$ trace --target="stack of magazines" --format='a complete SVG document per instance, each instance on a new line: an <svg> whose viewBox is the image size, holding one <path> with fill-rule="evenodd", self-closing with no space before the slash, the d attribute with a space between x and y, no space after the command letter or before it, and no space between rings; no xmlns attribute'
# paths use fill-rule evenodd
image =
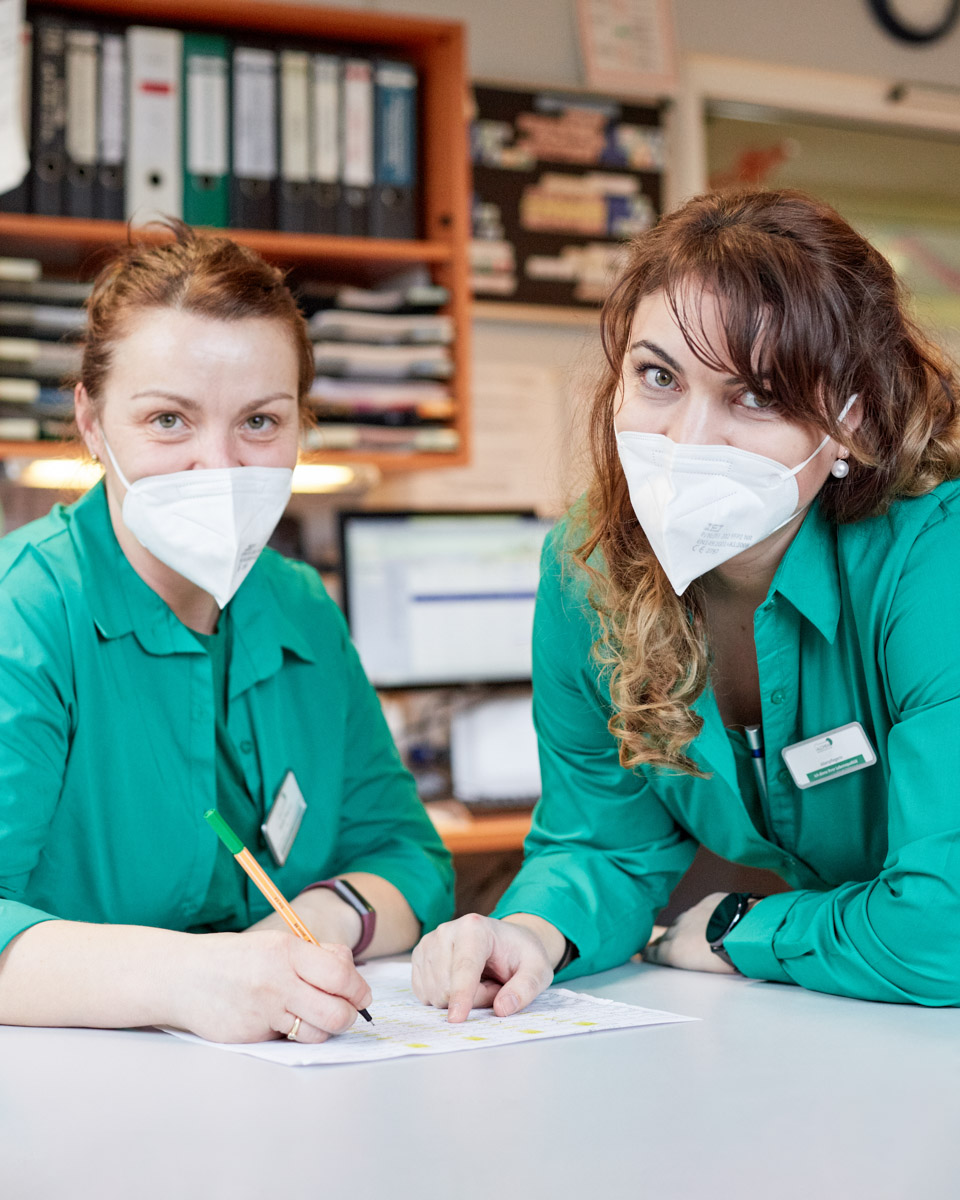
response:
<svg viewBox="0 0 960 1200"><path fill-rule="evenodd" d="M426 282L383 289L340 288L329 291L301 289L301 302L309 312L308 326L314 345L316 376L310 397L318 423L307 435L307 448L450 452L457 448L457 433L449 427L456 408L449 381L454 373L451 349L454 333L452 318L437 311L449 300L446 289Z"/></svg>
<svg viewBox="0 0 960 1200"><path fill-rule="evenodd" d="M27 441L70 436L73 426L73 392L64 382L79 372L81 352L77 339L85 327L86 315L82 305L90 290L90 284L43 278L40 263L29 259L0 259L0 441Z"/></svg>

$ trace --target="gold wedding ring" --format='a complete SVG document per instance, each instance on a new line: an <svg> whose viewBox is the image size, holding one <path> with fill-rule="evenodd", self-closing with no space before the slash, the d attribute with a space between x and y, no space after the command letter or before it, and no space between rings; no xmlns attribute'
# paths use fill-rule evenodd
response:
<svg viewBox="0 0 960 1200"><path fill-rule="evenodd" d="M295 1041L297 1040L297 1036L301 1023L301 1017L296 1016L293 1025L286 1036L288 1040Z"/></svg>

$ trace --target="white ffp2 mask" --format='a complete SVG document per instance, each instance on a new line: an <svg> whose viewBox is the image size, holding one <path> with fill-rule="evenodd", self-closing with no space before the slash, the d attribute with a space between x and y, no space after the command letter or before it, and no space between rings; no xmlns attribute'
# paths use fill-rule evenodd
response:
<svg viewBox="0 0 960 1200"><path fill-rule="evenodd" d="M772 459L728 445L682 445L663 435L625 431L616 434L619 455L635 514L675 592L680 596L693 580L773 534L797 515L799 496L796 475L828 444L827 436L805 460L792 469ZM838 418L843 420L857 397L851 395Z"/></svg>
<svg viewBox="0 0 960 1200"><path fill-rule="evenodd" d="M126 488L122 509L124 523L142 545L160 561L213 596L221 610L229 602L256 561L280 519L290 497L293 471L287 468L252 466L188 470L141 478L129 483L104 437L104 444L119 478Z"/></svg>

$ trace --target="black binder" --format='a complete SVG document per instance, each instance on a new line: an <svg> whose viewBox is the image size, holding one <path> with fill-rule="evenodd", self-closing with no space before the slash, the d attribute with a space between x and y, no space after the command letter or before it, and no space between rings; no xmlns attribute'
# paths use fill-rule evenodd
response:
<svg viewBox="0 0 960 1200"><path fill-rule="evenodd" d="M278 162L277 148L278 126L276 115L277 83L277 56L275 50L242 44L233 48L232 154L233 170L230 199L230 226L236 228L275 229Z"/></svg>
<svg viewBox="0 0 960 1200"><path fill-rule="evenodd" d="M65 125L66 117L65 52L67 24L55 17L39 13L34 20L34 46L32 136L32 166L31 179L33 211L42 215L59 216L64 212Z"/></svg>

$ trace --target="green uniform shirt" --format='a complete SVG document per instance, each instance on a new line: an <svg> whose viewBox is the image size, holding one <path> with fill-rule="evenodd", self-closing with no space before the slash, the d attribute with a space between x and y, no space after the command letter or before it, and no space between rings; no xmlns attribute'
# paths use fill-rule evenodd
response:
<svg viewBox="0 0 960 1200"><path fill-rule="evenodd" d="M724 943L743 974L867 999L940 1005L960 1002L960 485L954 481L921 498L900 502L885 516L837 528L812 508L784 557L754 623L761 693L768 801L760 804L745 752L724 730L710 689L694 705L705 725L690 754L712 776L707 781L653 769L623 770L608 726L610 695L590 651L600 627L586 600L587 583L563 551L566 523L555 530L545 547L534 634L534 708L541 749L543 795L526 848L527 860L496 914L524 911L547 918L577 945L581 955L562 977L596 971L621 963L646 943L654 919L701 843L725 859L774 870L795 889L759 902ZM876 765L800 791L785 768L782 748L858 720L878 755Z"/></svg>
<svg viewBox="0 0 960 1200"><path fill-rule="evenodd" d="M54 511L0 541L0 950L19 932L48 917L190 930L204 917L219 841L201 815L217 801L216 699L211 659L193 634L131 568L113 534L102 484L75 505ZM265 550L229 605L232 636L226 713L229 738L239 757L247 792L267 812L288 770L293 770L308 806L286 865L278 868L260 843L248 847L289 898L313 881L348 871L370 872L391 881L404 895L427 931L453 910L450 861L396 752L374 692L366 680L340 614L312 569ZM265 899L247 889L250 921L270 911Z"/></svg>

